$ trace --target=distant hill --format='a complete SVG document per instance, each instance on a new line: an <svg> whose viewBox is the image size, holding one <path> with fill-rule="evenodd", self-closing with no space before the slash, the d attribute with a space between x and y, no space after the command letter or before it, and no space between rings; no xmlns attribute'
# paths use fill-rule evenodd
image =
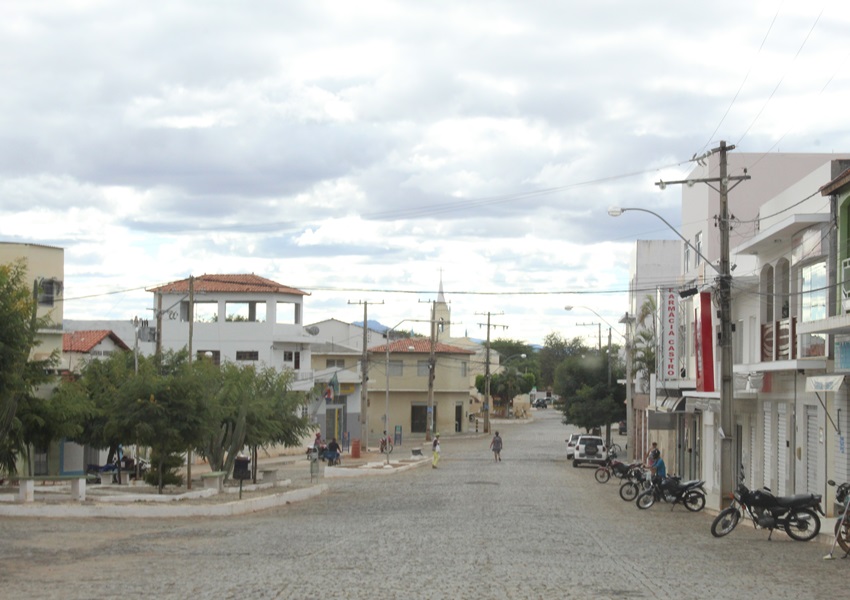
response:
<svg viewBox="0 0 850 600"><path fill-rule="evenodd" d="M367 328L378 332L383 334L390 328L384 325L377 321L371 320L367 320ZM363 327L363 321L356 321L351 324L358 326Z"/></svg>

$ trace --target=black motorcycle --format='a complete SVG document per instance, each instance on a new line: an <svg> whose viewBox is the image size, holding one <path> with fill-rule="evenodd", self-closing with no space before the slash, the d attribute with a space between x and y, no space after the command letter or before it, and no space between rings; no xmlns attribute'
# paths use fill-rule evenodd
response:
<svg viewBox="0 0 850 600"><path fill-rule="evenodd" d="M821 523L817 513L825 516L821 508L821 495L808 494L780 497L774 496L767 487L760 490L750 490L741 481L732 495L732 504L717 515L711 526L711 532L714 537L723 537L735 529L743 515L748 515L756 529L764 528L770 530L769 541L774 530L781 528L793 539L799 541L808 541L814 539L820 531Z"/></svg>
<svg viewBox="0 0 850 600"><path fill-rule="evenodd" d="M634 501L641 492L651 487L651 480L648 476L648 470L640 463L634 463L625 475L624 480L620 487L619 492L621 499L628 502Z"/></svg>
<svg viewBox="0 0 850 600"><path fill-rule="evenodd" d="M693 480L682 482L679 478L674 476L663 478L657 476L652 478L650 487L639 494L635 502L639 509L648 509L657 501L664 501L671 504L671 510L678 504L683 504L688 511L697 512L703 509L706 503L705 492L703 488L704 481L698 480Z"/></svg>

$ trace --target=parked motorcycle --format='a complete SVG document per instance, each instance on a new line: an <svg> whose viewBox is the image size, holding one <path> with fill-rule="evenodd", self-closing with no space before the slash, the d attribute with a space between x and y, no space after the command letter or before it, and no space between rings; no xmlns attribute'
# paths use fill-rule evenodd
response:
<svg viewBox="0 0 850 600"><path fill-rule="evenodd" d="M609 451L608 458L604 464L597 468L594 475L597 482L602 483L607 483L610 479L612 475L619 479L624 479L628 477L629 471L641 463L633 463L629 464L616 460L617 456L617 452Z"/></svg>
<svg viewBox="0 0 850 600"><path fill-rule="evenodd" d="M639 509L648 509L657 501L664 501L671 504L671 510L679 503L683 504L688 511L697 512L703 509L706 501L703 486L705 481L693 480L682 482L679 478L674 476L663 478L657 477L652 477L651 486L639 494L635 502Z"/></svg>
<svg viewBox="0 0 850 600"><path fill-rule="evenodd" d="M619 491L620 498L626 501L634 501L639 494L644 490L649 489L651 485L651 480L648 476L649 472L641 463L636 463L632 465L624 478L626 480L621 485Z"/></svg>
<svg viewBox="0 0 850 600"><path fill-rule="evenodd" d="M808 494L780 497L774 496L769 489L753 490L747 489L742 480L733 493L731 506L721 511L711 524L711 532L714 537L722 537L734 530L743 516L747 515L752 521L755 529L763 528L770 530L769 541L774 530L781 528L793 539L799 541L808 541L816 537L820 531L821 523L817 513L825 516L821 508L821 495Z"/></svg>
<svg viewBox="0 0 850 600"><path fill-rule="evenodd" d="M850 555L850 481L837 486L836 493L836 502L843 505L844 509L841 515L838 515L835 526L835 539L833 545L833 551L836 542L840 546L845 553L845 557ZM830 479L827 483L831 486L836 486L836 482Z"/></svg>

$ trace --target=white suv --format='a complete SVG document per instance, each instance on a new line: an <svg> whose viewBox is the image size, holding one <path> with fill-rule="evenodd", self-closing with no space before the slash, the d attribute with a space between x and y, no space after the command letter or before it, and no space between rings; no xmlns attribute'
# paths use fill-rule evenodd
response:
<svg viewBox="0 0 850 600"><path fill-rule="evenodd" d="M573 467L577 467L580 463L604 464L607 459L608 452L603 439L599 436L587 435L581 435L576 442L572 463Z"/></svg>
<svg viewBox="0 0 850 600"><path fill-rule="evenodd" d="M572 433L566 441L567 443L567 459L572 460L574 456L575 450L575 446L579 438L583 434L576 433Z"/></svg>

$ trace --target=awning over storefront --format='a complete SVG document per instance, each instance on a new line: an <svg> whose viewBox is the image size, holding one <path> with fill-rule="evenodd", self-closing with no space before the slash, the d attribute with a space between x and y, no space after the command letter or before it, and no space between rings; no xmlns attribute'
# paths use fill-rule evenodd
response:
<svg viewBox="0 0 850 600"><path fill-rule="evenodd" d="M806 392L836 392L840 388L844 381L845 375L824 375L822 376L811 376L806 378Z"/></svg>
<svg viewBox="0 0 850 600"><path fill-rule="evenodd" d="M685 397L674 396L672 397L658 398L654 408L658 412L683 412L685 404Z"/></svg>
<svg viewBox="0 0 850 600"><path fill-rule="evenodd" d="M694 390L683 391L683 396L686 401L683 411L691 413L696 412L719 412L720 408L720 394L718 391L712 392L705 392Z"/></svg>

